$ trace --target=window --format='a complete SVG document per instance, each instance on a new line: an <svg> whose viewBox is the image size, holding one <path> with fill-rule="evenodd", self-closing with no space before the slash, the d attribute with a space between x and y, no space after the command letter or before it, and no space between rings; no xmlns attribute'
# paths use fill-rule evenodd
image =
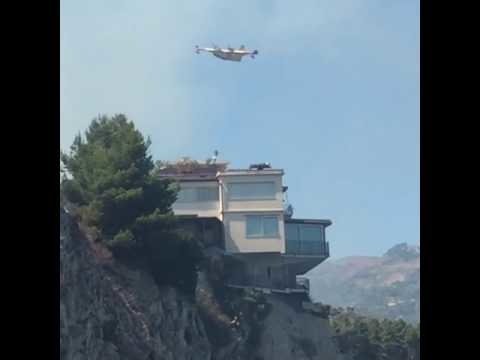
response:
<svg viewBox="0 0 480 360"><path fill-rule="evenodd" d="M276 192L275 189L275 182L262 182L250 183L244 182L246 183L230 183L228 186L229 196L231 200L256 199L262 200L269 199L275 199Z"/></svg>
<svg viewBox="0 0 480 360"><path fill-rule="evenodd" d="M177 197L177 202L185 203L186 202L192 202L196 201L196 193L195 188L184 188L179 191Z"/></svg>
<svg viewBox="0 0 480 360"><path fill-rule="evenodd" d="M195 188L184 188L179 191L177 199L177 202L182 203L194 202L217 201L219 197L218 193L218 189L213 187L199 187Z"/></svg>
<svg viewBox="0 0 480 360"><path fill-rule="evenodd" d="M301 237L302 241L314 241L318 242L322 240L322 228L319 226L302 226L304 227L300 227L301 233Z"/></svg>
<svg viewBox="0 0 480 360"><path fill-rule="evenodd" d="M285 227L286 235L286 239L289 241L300 241L298 227L298 225L296 224L287 223Z"/></svg>
<svg viewBox="0 0 480 360"><path fill-rule="evenodd" d="M277 217L263 217L263 232L264 236L269 237L274 237L278 235L278 221Z"/></svg>
<svg viewBox="0 0 480 360"><path fill-rule="evenodd" d="M303 242L318 242L323 241L323 226L319 225L315 225L297 224L287 223L285 228L286 230L286 238L288 241Z"/></svg>
<svg viewBox="0 0 480 360"><path fill-rule="evenodd" d="M247 216L247 222L246 227L247 237L277 237L279 225L277 216Z"/></svg>
<svg viewBox="0 0 480 360"><path fill-rule="evenodd" d="M259 216L247 216L247 237L260 236L262 236L263 233L262 228L262 218Z"/></svg>
<svg viewBox="0 0 480 360"><path fill-rule="evenodd" d="M200 201L217 201L218 199L218 189L216 188L205 187L203 188L197 188L197 200Z"/></svg>
<svg viewBox="0 0 480 360"><path fill-rule="evenodd" d="M286 235L286 249L287 253L298 254L321 254L324 248L324 226L315 224L303 224L287 223L285 227Z"/></svg>

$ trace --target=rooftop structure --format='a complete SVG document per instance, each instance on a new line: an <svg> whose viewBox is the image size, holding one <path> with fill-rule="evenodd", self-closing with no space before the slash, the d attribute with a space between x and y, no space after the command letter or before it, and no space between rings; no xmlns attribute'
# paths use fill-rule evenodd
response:
<svg viewBox="0 0 480 360"><path fill-rule="evenodd" d="M226 162L218 162L212 163L192 161L187 159L174 163L166 163L158 170L158 175L163 178L169 178L181 181L204 181L215 180L218 173L226 170L228 163Z"/></svg>

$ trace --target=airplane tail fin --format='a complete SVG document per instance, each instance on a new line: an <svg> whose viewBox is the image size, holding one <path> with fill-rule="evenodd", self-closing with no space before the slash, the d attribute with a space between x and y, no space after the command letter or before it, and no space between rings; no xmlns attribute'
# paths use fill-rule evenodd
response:
<svg viewBox="0 0 480 360"><path fill-rule="evenodd" d="M200 52L200 50L198 45L195 45L195 51L198 55Z"/></svg>
<svg viewBox="0 0 480 360"><path fill-rule="evenodd" d="M256 55L258 55L258 50L254 50L251 55L252 60L254 58L255 58Z"/></svg>

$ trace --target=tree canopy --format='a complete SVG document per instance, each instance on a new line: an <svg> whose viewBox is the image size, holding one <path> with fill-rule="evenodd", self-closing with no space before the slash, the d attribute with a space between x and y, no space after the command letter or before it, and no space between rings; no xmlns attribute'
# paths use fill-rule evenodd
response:
<svg viewBox="0 0 480 360"><path fill-rule="evenodd" d="M388 358L387 354L391 351L397 354L404 354L409 359L418 359L420 348L420 324L414 325L407 323L401 319L396 320L384 319L380 321L376 318L359 315L354 312L347 312L339 311L337 315L333 316L330 320L335 333L335 336L342 351L355 351L354 359L379 359Z"/></svg>
<svg viewBox="0 0 480 360"><path fill-rule="evenodd" d="M63 176L61 182L61 191L64 198L78 207L78 212L85 223L100 230L103 244L109 247L118 259L144 263L161 283L191 283L200 254L199 244L178 230L171 207L177 196L177 190L171 182L154 176L154 163L149 152L150 140L145 138L125 116L120 114L111 117L103 116L93 119L83 138L80 134L75 137L69 153L61 153L61 162L68 176Z"/></svg>

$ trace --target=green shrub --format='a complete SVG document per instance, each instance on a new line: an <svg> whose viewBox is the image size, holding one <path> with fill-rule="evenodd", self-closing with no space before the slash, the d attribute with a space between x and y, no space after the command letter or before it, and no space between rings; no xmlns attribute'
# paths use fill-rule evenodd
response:
<svg viewBox="0 0 480 360"><path fill-rule="evenodd" d="M336 316L332 317L330 321L331 325L335 332L335 338L342 351L353 351L357 359L376 359L385 358L388 349L397 349L395 353L402 354L406 353L415 354L413 359L418 359L420 346L419 329L419 324L416 326L409 324L402 320L396 320L384 319L380 321L376 319L363 316L350 312L340 312Z"/></svg>
<svg viewBox="0 0 480 360"><path fill-rule="evenodd" d="M107 244L110 249L114 254L116 253L134 248L135 244L135 239L133 233L129 230L125 230L117 233L112 240L107 243Z"/></svg>

